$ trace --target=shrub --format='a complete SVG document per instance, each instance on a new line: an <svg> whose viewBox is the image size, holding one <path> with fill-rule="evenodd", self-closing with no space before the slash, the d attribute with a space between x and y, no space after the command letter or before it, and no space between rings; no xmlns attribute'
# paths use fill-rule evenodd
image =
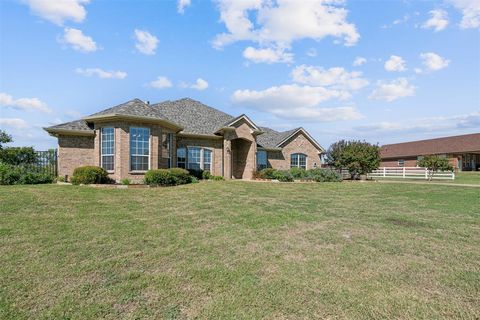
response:
<svg viewBox="0 0 480 320"><path fill-rule="evenodd" d="M223 181L225 180L224 177L220 176L210 176L210 179L214 181Z"/></svg>
<svg viewBox="0 0 480 320"><path fill-rule="evenodd" d="M106 170L100 167L94 166L84 166L82 167L77 167L74 171L71 180L72 184L92 184L96 183L100 184L109 182L108 174Z"/></svg>
<svg viewBox="0 0 480 320"><path fill-rule="evenodd" d="M211 179L212 177L212 173L211 175L210 171L203 171L202 175L202 179L207 180Z"/></svg>
<svg viewBox="0 0 480 320"><path fill-rule="evenodd" d="M296 168L291 168L290 171L291 174L294 179L303 179L307 177L307 171L305 169L301 168L294 167Z"/></svg>
<svg viewBox="0 0 480 320"><path fill-rule="evenodd" d="M192 176L190 176L189 171L185 169L179 168L170 168L169 171L176 181L176 184L186 184L191 182Z"/></svg>
<svg viewBox="0 0 480 320"><path fill-rule="evenodd" d="M203 173L204 171L200 169L196 170L198 169L188 169L189 174L194 177L200 180L203 178Z"/></svg>
<svg viewBox="0 0 480 320"><path fill-rule="evenodd" d="M255 179L260 179L262 178L261 175L260 171L258 171L254 170L252 173L252 178Z"/></svg>
<svg viewBox="0 0 480 320"><path fill-rule="evenodd" d="M26 184L30 184L53 183L53 176L47 173L41 172L36 172L31 170L31 168L20 166L16 166L9 164L4 163L0 163L0 185Z"/></svg>
<svg viewBox="0 0 480 320"><path fill-rule="evenodd" d="M357 140L347 141L342 140L331 145L327 153L327 163L337 169L348 169L353 180L360 175L364 175L371 172L375 169L377 169L380 163L380 159L379 146L368 143L364 141L355 141Z"/></svg>
<svg viewBox="0 0 480 320"><path fill-rule="evenodd" d="M199 183L199 181L196 177L192 176L191 177L191 181L189 182L194 183Z"/></svg>
<svg viewBox="0 0 480 320"><path fill-rule="evenodd" d="M278 170L273 173L274 178L272 178L282 182L292 182L294 181L293 177L290 172L291 171L285 170Z"/></svg>
<svg viewBox="0 0 480 320"><path fill-rule="evenodd" d="M276 174L277 170L273 168L268 168L261 170L259 173L259 177L262 179L276 179L275 176L275 172Z"/></svg>
<svg viewBox="0 0 480 320"><path fill-rule="evenodd" d="M0 150L0 162L13 165L33 164L37 161L37 157L36 153L33 148L29 147L10 147Z"/></svg>
<svg viewBox="0 0 480 320"><path fill-rule="evenodd" d="M122 179L121 182L122 185L130 185L131 183L130 179L126 178L124 179Z"/></svg>
<svg viewBox="0 0 480 320"><path fill-rule="evenodd" d="M337 172L333 170L328 169L314 168L316 169L311 169L307 171L307 173L308 177L317 182L341 182L342 180L342 176Z"/></svg>
<svg viewBox="0 0 480 320"><path fill-rule="evenodd" d="M66 182L65 176L58 176L57 179L58 182Z"/></svg>
<svg viewBox="0 0 480 320"><path fill-rule="evenodd" d="M145 175L145 183L149 185L150 185L172 186L177 184L177 180L173 174L167 169L156 169L152 170L149 170Z"/></svg>

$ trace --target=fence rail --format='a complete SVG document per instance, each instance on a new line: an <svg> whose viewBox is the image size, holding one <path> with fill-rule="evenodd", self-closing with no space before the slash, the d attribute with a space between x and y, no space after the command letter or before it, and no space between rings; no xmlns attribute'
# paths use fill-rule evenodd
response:
<svg viewBox="0 0 480 320"><path fill-rule="evenodd" d="M36 155L36 158L34 163L23 165L33 171L45 173L54 176L58 176L57 169L57 149L45 151L35 151Z"/></svg>
<svg viewBox="0 0 480 320"><path fill-rule="evenodd" d="M368 177L373 178L390 178L413 179L422 179L427 180L431 177L432 179L441 180L455 180L455 172L450 172L438 171L433 173L426 168L418 167L382 167L378 169L371 172L373 173L368 174Z"/></svg>

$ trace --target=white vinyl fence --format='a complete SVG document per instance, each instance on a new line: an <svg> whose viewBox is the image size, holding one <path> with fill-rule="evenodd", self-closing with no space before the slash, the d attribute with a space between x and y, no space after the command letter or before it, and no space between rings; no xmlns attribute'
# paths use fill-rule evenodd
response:
<svg viewBox="0 0 480 320"><path fill-rule="evenodd" d="M417 167L381 167L379 169L372 171L372 173L368 174L368 178L388 178L421 179L428 180L431 173L427 168ZM432 179L439 180L455 180L455 172L448 172L438 171L433 174Z"/></svg>

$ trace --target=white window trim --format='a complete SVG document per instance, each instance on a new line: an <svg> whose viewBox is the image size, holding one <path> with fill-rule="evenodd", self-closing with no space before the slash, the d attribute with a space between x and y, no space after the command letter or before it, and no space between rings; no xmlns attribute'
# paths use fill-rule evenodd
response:
<svg viewBox="0 0 480 320"><path fill-rule="evenodd" d="M298 168L302 168L303 169L300 165L300 160L299 155L304 155L305 157L305 170L308 170L308 155L304 154L300 152L297 152L290 155L290 168L292 168L291 162L292 158L293 155L297 155L297 161L298 165L294 167Z"/></svg>
<svg viewBox="0 0 480 320"><path fill-rule="evenodd" d="M186 147L181 147L177 148L176 162L177 168L178 166L178 149L185 149L185 169L189 170L189 163L188 150L194 148L199 148L200 150L200 170L205 170L204 167L204 150L209 150L211 153L210 166L210 170L208 171L212 172L213 170L214 156L214 150L213 148L197 146L184 146Z"/></svg>
<svg viewBox="0 0 480 320"><path fill-rule="evenodd" d="M100 130L100 167L103 168L103 156L113 156L113 170L107 170L108 173L114 173L115 169L115 144L115 128L113 127L101 127ZM103 154L103 147L102 145L103 141L102 137L103 133L102 134L103 129L109 129L109 128L113 129L113 153L111 154Z"/></svg>
<svg viewBox="0 0 480 320"><path fill-rule="evenodd" d="M152 144L151 133L151 129L147 127L130 127L129 130L129 172L132 173L143 173L148 171L151 167L151 152ZM135 155L131 154L131 135L132 129L148 129L149 133L149 140L148 144L149 146L148 155L146 155L148 158L148 169L146 170L132 170L131 165L131 160L132 156L146 156L144 155Z"/></svg>

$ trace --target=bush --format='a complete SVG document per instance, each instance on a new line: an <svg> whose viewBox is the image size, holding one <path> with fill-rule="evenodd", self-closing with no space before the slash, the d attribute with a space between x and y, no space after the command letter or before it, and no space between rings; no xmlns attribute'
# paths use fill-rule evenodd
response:
<svg viewBox="0 0 480 320"><path fill-rule="evenodd" d="M224 177L220 176L210 176L210 180L217 181L223 181L225 180Z"/></svg>
<svg viewBox="0 0 480 320"><path fill-rule="evenodd" d="M54 179L52 175L42 172L37 172L33 171L27 167L20 166L16 166L9 164L4 163L0 163L0 185L26 184L33 184L52 183Z"/></svg>
<svg viewBox="0 0 480 320"><path fill-rule="evenodd" d="M131 183L130 179L126 178L124 179L122 179L121 182L122 185L130 185Z"/></svg>
<svg viewBox="0 0 480 320"><path fill-rule="evenodd" d="M292 182L294 181L293 177L290 172L291 171L285 170L278 170L274 172L274 178L272 178L282 182Z"/></svg>
<svg viewBox="0 0 480 320"><path fill-rule="evenodd" d="M57 179L58 182L66 182L65 176L58 176Z"/></svg>
<svg viewBox="0 0 480 320"><path fill-rule="evenodd" d="M342 180L342 176L337 172L333 170L328 169L314 168L316 169L311 169L307 171L307 174L309 178L317 182L341 182Z"/></svg>
<svg viewBox="0 0 480 320"><path fill-rule="evenodd" d="M108 174L106 170L100 167L94 166L84 166L82 167L77 167L74 171L71 180L72 184L93 184L95 183L100 184L109 182Z"/></svg>
<svg viewBox="0 0 480 320"><path fill-rule="evenodd" d="M198 179L199 180L203 179L203 173L204 171L200 169L196 170L197 169L188 169L189 174L194 177Z"/></svg>
<svg viewBox="0 0 480 320"><path fill-rule="evenodd" d="M177 184L177 180L171 172L167 169L155 169L153 170L149 170L145 175L145 183L149 185L150 185L172 186Z"/></svg>
<svg viewBox="0 0 480 320"><path fill-rule="evenodd" d="M186 184L191 182L192 178L190 175L188 170L180 168L173 168L169 169L169 171L171 174L176 180L176 184Z"/></svg>
<svg viewBox="0 0 480 320"><path fill-rule="evenodd" d="M272 168L268 168L261 170L259 173L259 178L264 179L276 179L275 176L275 172L276 174L277 170Z"/></svg>
<svg viewBox="0 0 480 320"><path fill-rule="evenodd" d="M301 168L294 167L296 168L291 168L290 171L291 174L294 179L303 179L307 177L307 171L305 169Z"/></svg>
<svg viewBox="0 0 480 320"><path fill-rule="evenodd" d="M212 177L212 173L211 175L210 171L203 171L202 175L202 179L207 180L211 179Z"/></svg>

